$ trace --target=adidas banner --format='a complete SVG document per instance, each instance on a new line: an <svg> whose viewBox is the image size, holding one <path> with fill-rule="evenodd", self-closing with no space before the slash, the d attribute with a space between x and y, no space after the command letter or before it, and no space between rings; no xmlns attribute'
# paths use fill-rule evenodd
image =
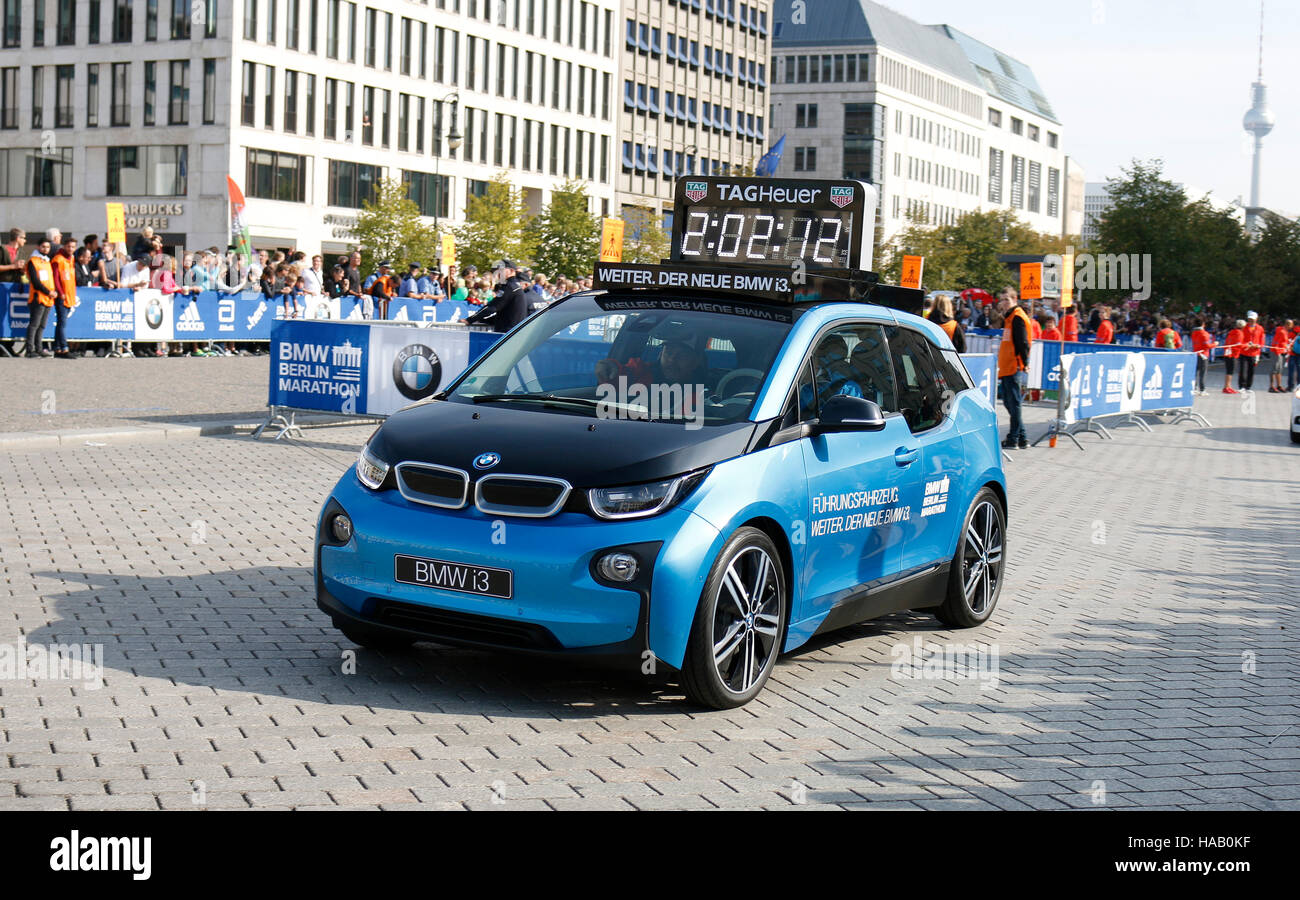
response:
<svg viewBox="0 0 1300 900"><path fill-rule="evenodd" d="M268 406L361 415L384 416L441 390L492 345L499 336L458 326L422 327L342 321L289 320L276 322L270 327L271 353Z"/></svg>
<svg viewBox="0 0 1300 900"><path fill-rule="evenodd" d="M1065 368L1067 391L1065 401L1065 418L1067 423L1089 418L1142 411L1189 408L1193 405L1191 389L1196 357L1194 353L1160 351L1144 352L1109 352L1066 354L1059 358Z"/></svg>

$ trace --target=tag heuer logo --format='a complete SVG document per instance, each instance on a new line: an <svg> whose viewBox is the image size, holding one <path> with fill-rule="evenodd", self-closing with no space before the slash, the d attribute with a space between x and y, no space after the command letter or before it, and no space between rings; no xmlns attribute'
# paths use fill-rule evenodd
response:
<svg viewBox="0 0 1300 900"><path fill-rule="evenodd" d="M830 201L839 208L843 208L853 201L854 189L850 186L844 187L831 187L829 194Z"/></svg>
<svg viewBox="0 0 1300 900"><path fill-rule="evenodd" d="M707 195L707 183L696 181L687 181L685 188L685 196L694 203L704 199Z"/></svg>

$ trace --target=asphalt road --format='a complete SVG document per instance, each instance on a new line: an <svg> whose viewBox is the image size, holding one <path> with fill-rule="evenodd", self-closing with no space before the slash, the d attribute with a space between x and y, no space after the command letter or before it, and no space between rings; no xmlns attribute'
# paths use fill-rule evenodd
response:
<svg viewBox="0 0 1300 900"><path fill-rule="evenodd" d="M1011 499L1008 579L994 620L976 631L948 631L926 614L898 615L820 638L780 662L765 693L740 711L706 712L686 704L675 684L426 644L407 654L355 651L314 607L310 564L312 523L323 498L370 429L308 430L305 441L257 442L237 436L135 446L87 446L0 455L0 645L102 644L103 685L6 675L0 683L0 808L482 807L487 809L724 807L1300 809L1300 566L1296 566L1300 451L1285 436L1286 397L1258 394L1254 403L1215 394L1196 403L1215 424L1116 428L1113 442L1085 436L1086 453L1063 445L1017 452L1008 464ZM3 379L7 427L36 407L38 384L68 395L61 407L131 408L127 416L171 413L142 407L177 407L175 372L200 372L206 413L256 409L263 360L0 362L6 372L31 368L39 378ZM891 665L917 639L945 646L978 642L997 655L996 679L906 678ZM93 387L108 368L135 380Z"/></svg>

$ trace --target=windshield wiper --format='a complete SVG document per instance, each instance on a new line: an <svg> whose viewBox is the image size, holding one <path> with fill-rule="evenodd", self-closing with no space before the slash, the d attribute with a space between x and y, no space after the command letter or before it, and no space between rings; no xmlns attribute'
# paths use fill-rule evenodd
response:
<svg viewBox="0 0 1300 900"><path fill-rule="evenodd" d="M594 409L599 406L599 401L587 398L569 397L551 394L483 394L474 396L470 399L475 403L504 401L509 402L521 401L532 402L539 402L545 405L574 405Z"/></svg>

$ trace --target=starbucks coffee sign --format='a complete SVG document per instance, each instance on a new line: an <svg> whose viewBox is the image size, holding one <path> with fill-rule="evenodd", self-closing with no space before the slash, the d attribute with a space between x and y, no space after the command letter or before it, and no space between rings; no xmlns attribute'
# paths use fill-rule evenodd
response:
<svg viewBox="0 0 1300 900"><path fill-rule="evenodd" d="M156 230L169 230L171 218L185 215L184 203L137 203L123 202L126 229L141 229L147 226L152 227Z"/></svg>

